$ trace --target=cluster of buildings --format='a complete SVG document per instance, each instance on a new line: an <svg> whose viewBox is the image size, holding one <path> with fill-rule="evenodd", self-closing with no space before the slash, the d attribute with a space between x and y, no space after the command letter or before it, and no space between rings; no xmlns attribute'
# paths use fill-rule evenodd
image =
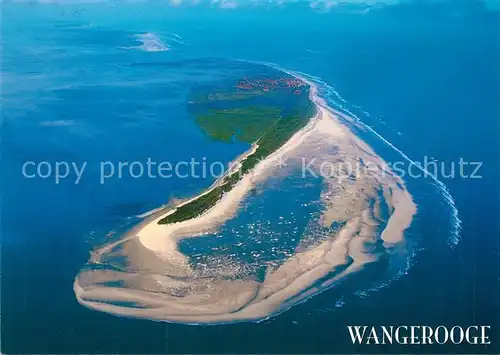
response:
<svg viewBox="0 0 500 355"><path fill-rule="evenodd" d="M287 77L283 77L276 79L272 78L250 79L245 77L240 80L236 83L236 88L241 90L256 89L260 89L264 91L271 91L279 89L296 89L292 92L295 94L299 94L303 91L300 90L307 85L301 80L294 78Z"/></svg>

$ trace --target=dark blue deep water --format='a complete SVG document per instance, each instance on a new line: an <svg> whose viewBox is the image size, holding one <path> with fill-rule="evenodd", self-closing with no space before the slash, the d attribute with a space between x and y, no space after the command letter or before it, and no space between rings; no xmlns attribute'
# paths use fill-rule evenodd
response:
<svg viewBox="0 0 500 355"><path fill-rule="evenodd" d="M500 38L498 28L499 13L479 1L407 2L391 6L377 6L368 11L362 6L341 6L326 13L310 9L307 2L280 8L249 8L231 9L171 7L164 3L125 3L73 4L3 3L2 100L2 182L3 186L1 259L2 353L388 353L499 353L498 338L493 333L491 346L372 347L352 345L345 324L399 325L490 325L499 334L499 277L500 199L498 186L500 146ZM188 196L210 185L210 179L135 179L129 176L99 184L99 161L189 160L192 156L228 162L248 147L240 143L228 144L209 140L187 115L185 107L188 86L217 80L224 72L227 59L268 62L311 75L321 84L323 95L333 107L347 110L389 142L390 146L369 131L360 135L389 162L403 158L394 147L418 163L430 156L448 167L461 160L482 163L478 179L456 177L441 179L454 201L461 224L453 217L451 208L437 216L431 212L443 209L442 202L434 202L436 194L412 188L418 181L407 183L418 204L425 204L427 213L420 216L417 233L421 244L406 275L373 292L362 292L340 285L283 314L259 324L250 323L204 327L176 325L115 317L86 309L77 303L71 287L75 276L88 259L89 249L110 231L134 220L135 216L163 204L172 196ZM51 179L23 179L22 164L27 161L89 163L79 184L74 184L74 176L56 185ZM189 66L200 58L210 58L210 69Z"/></svg>

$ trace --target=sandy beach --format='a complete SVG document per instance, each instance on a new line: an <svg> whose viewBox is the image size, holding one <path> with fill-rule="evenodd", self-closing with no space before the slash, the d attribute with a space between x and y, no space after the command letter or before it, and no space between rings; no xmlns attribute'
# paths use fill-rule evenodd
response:
<svg viewBox="0 0 500 355"><path fill-rule="evenodd" d="M381 252L388 252L404 240L404 232L411 223L416 207L402 180L395 175L381 173L390 171L386 163L340 121L336 112L319 96L318 87L313 83L290 72L310 85L310 97L317 109L309 123L276 151L260 162L246 174L211 208L196 218L170 224L158 224L160 220L172 213L178 208L215 188L221 180L216 181L211 188L173 208L163 208L152 211L144 221L121 240L134 242L135 248L143 248L157 258L156 265L168 265L168 272L152 276L111 271L84 271L75 279L74 290L79 302L88 307L118 315L192 324L213 324L246 321L256 321L285 311L291 307L331 287L351 274L376 261ZM236 214L241 203L256 184L271 176L284 155L292 156L298 148L314 144L319 149L327 148L326 141L341 147L341 153L337 158L345 163L354 164L360 157L376 165L378 174L374 177L364 176L340 184L338 179L325 179L325 210L321 219L326 227L334 221L344 221L343 228L313 247L298 248L297 252L277 268L268 268L264 279L260 282L248 278L229 280L223 278L206 280L198 277L190 264L188 257L178 250L178 242L187 237L192 238L213 232ZM100 250L93 258L97 262L121 242L117 242ZM372 203L380 195L384 197L390 211L389 217L383 215L380 201ZM120 279L138 289L102 285ZM258 148L255 144L235 161L236 166ZM374 251L373 246L379 239L383 241L385 251ZM144 290L146 283L164 291L152 293ZM135 257L142 266L153 262L150 255L144 262ZM120 302L132 302L140 307L124 307ZM332 198L327 191L338 191ZM328 152L324 152L324 158L329 159ZM184 296L176 296L180 291Z"/></svg>

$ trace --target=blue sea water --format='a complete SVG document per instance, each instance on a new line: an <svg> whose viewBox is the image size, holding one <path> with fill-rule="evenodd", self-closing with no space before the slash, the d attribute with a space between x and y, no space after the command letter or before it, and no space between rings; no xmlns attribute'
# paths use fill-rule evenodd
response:
<svg viewBox="0 0 500 355"><path fill-rule="evenodd" d="M453 325L488 324L498 328L500 310L498 288L499 198L497 184L500 126L498 13L482 7L480 2L419 3L411 2L365 11L345 6L322 14L302 4L280 8L228 9L173 7L161 3L97 4L3 4L2 103L2 165L3 179L2 244L2 351L6 353L264 353L483 352L498 353L498 344L477 348L460 346L417 348L352 346L345 324L404 324ZM460 160L482 162L481 179L441 179L444 186L436 182L407 181L408 187L423 210L411 231L420 241L407 273L381 288L356 290L340 286L313 298L283 314L262 323L195 327L120 318L86 309L76 302L72 287L74 277L87 261L90 248L110 231L135 220L135 216L165 203L171 196L188 196L211 184L210 179L115 179L99 184L99 161L187 160L204 156L228 162L247 148L242 144L226 144L209 140L186 115L185 100L189 86L219 79L215 73L224 74L224 60L211 62L211 70L194 69L188 64L201 58L212 58L266 62L311 75L320 85L321 93L334 108L347 110L376 132L358 132L388 162L408 158L421 163L426 155L449 165ZM79 185L69 179L56 185L52 180L22 178L22 164L26 161L60 161L89 162Z"/></svg>

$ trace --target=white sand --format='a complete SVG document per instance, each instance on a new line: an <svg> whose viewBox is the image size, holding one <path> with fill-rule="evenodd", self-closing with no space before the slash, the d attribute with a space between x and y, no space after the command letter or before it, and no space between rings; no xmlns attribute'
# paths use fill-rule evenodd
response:
<svg viewBox="0 0 500 355"><path fill-rule="evenodd" d="M380 210L378 205L370 207L366 199L376 192L375 187L380 189L393 210L380 237L386 247L393 247L404 239L404 232L409 226L416 211L416 206L401 180L391 174L386 176L382 175L372 178L363 178L356 182L339 185L332 182L326 183L342 189L341 202L331 204L325 213L325 220L348 220L341 230L315 246L297 253L275 269L268 268L265 279L260 283L250 279L234 280L216 279L207 284L206 280L183 278L175 278L175 274L151 276L152 282L167 288L187 289L187 294L181 297L171 295L167 292L149 292L139 289L101 286L103 282L122 278L129 281L135 277L127 273L100 271L96 270L82 272L75 281L74 288L78 301L88 307L113 314L172 322L193 323L220 323L262 319L282 312L294 305L327 289L348 275L377 260L377 256L368 247L376 241ZM176 210L160 213L134 231L130 238L136 237L140 244L167 263L177 265L182 271L179 275L186 276L192 271L185 256L177 250L177 242L184 237L194 237L213 231L236 213L240 204L255 184L269 176L283 155L291 153L313 135L317 139L331 138L339 144L345 145L346 154L353 155L352 159L362 156L377 165L381 171L389 171L387 165L364 143L336 118L336 114L318 95L318 89L314 84L301 78L311 86L311 98L317 106L317 114L305 128L298 132L277 151L269 156L246 175L213 207L197 218L177 223L161 225L157 222ZM134 302L143 307L139 308L122 306L112 303L121 301ZM362 192L367 195L351 205L352 196ZM255 144L239 161L256 150ZM209 193L220 181L203 193Z"/></svg>

